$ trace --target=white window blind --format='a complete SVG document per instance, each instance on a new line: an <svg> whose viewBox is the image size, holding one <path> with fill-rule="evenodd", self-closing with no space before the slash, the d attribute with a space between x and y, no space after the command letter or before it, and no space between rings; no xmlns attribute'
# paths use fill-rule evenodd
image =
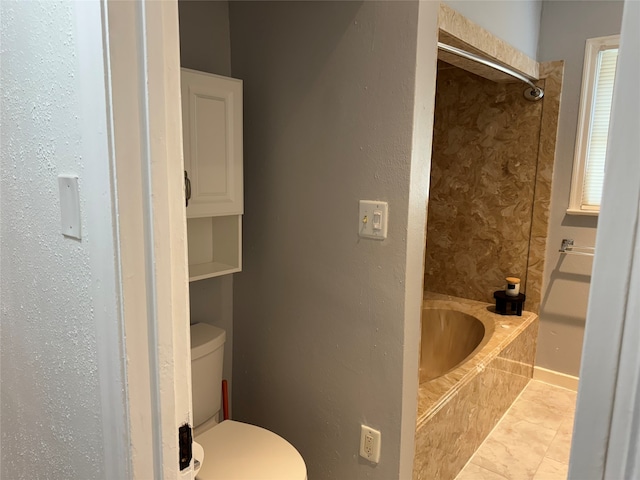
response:
<svg viewBox="0 0 640 480"><path fill-rule="evenodd" d="M620 35L601 37L587 40L586 44L579 114L569 208L568 214L597 215L599 211L603 185L609 125Z"/></svg>
<svg viewBox="0 0 640 480"><path fill-rule="evenodd" d="M618 50L618 48L599 51L598 56L593 106L591 114L590 127L583 188L582 205L599 206L602 194L608 133Z"/></svg>

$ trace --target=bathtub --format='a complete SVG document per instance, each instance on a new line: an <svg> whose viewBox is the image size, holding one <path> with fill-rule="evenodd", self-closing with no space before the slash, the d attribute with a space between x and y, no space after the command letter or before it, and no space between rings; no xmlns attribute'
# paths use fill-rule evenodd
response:
<svg viewBox="0 0 640 480"><path fill-rule="evenodd" d="M436 379L450 372L462 364L483 348L491 337L495 329L494 322L481 319L467 313L449 308L437 308L431 305L427 305L423 309L421 341L420 374L420 383Z"/></svg>
<svg viewBox="0 0 640 480"><path fill-rule="evenodd" d="M416 432L416 449L413 480L449 480L456 476L532 377L538 326L538 316L531 312L523 312L523 316L503 316L495 313L491 304L426 292L423 306L419 396Z"/></svg>

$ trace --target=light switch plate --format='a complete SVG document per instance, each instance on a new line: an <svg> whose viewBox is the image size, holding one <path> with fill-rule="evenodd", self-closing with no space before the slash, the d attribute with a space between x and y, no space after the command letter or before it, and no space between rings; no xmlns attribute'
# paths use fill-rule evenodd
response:
<svg viewBox="0 0 640 480"><path fill-rule="evenodd" d="M59 175L58 178L60 199L61 217L61 232L64 236L81 239L81 224L80 207L78 185L78 177L74 175Z"/></svg>
<svg viewBox="0 0 640 480"><path fill-rule="evenodd" d="M359 205L359 233L360 237L382 240L387 239L388 213L388 203L381 201L374 201L360 200Z"/></svg>

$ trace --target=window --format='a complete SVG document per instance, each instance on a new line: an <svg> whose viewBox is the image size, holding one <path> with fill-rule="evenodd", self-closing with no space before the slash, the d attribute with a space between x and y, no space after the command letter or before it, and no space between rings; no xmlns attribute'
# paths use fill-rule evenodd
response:
<svg viewBox="0 0 640 480"><path fill-rule="evenodd" d="M568 214L596 215L599 213L604 174L609 124L620 35L589 39L586 44L579 117L578 123L569 209Z"/></svg>

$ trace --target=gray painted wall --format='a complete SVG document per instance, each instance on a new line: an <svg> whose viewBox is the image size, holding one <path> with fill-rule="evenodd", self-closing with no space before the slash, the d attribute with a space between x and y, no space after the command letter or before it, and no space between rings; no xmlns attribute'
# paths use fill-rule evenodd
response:
<svg viewBox="0 0 640 480"><path fill-rule="evenodd" d="M180 0L178 4L180 29L180 59L182 67L231 77L229 18L228 1L192 1ZM233 275L226 276L191 282L189 286L190 296L190 323L207 323L226 330L226 339L223 372L223 377L229 381L230 406L232 397L233 321Z"/></svg>
<svg viewBox="0 0 640 480"><path fill-rule="evenodd" d="M127 445L123 372L124 367L118 346L107 341L119 337L114 246L114 231L107 137L100 5L95 3L47 2L0 2L2 63L1 76L1 220L1 358L1 477L7 479L30 478L126 478L128 451L116 452L115 444ZM60 233L60 207L57 177L60 173L79 175L82 240L67 238ZM105 461L109 450L119 462ZM107 379L106 370L117 373Z"/></svg>
<svg viewBox="0 0 640 480"><path fill-rule="evenodd" d="M418 338L406 339L406 333L419 331L427 174L418 180L411 168L418 11L418 2L231 2L230 13L233 75L245 81L245 209L243 243L244 271L234 278L234 351L235 419L261 425L282 435L301 451L313 480L370 478L384 480L410 477L416 409ZM358 199L387 200L390 206L389 238L383 242L358 238ZM382 430L382 459L375 467L358 457L361 422ZM417 109L424 118L423 161L429 162L434 83ZM422 41L431 46L430 71L424 78L435 79L436 2L430 4L432 22ZM406 290L409 257L417 267L411 289ZM405 314L410 303L411 326L405 330ZM411 252L407 252L407 234L412 239ZM415 179L410 192L410 175Z"/></svg>
<svg viewBox="0 0 640 480"><path fill-rule="evenodd" d="M539 61L565 60L565 70L560 110L558 140L556 150L547 256L545 264L545 284L540 315L541 322L538 347L537 366L577 376L579 371L592 266L592 259L580 256L559 255L558 249L563 238L573 238L578 245L594 246L598 218L566 215L568 206L579 105L585 43L586 39L620 33L623 1L545 1L543 7L539 54Z"/></svg>
<svg viewBox="0 0 640 480"><path fill-rule="evenodd" d="M540 29L541 13L543 1L537 0L444 0L448 5L471 20L526 54L533 59L537 58Z"/></svg>
<svg viewBox="0 0 640 480"><path fill-rule="evenodd" d="M208 1L196 0L179 0L178 4L179 12L180 36L180 58L182 67L226 76L230 76L231 69L230 48L229 17L228 1L222 0Z"/></svg>

